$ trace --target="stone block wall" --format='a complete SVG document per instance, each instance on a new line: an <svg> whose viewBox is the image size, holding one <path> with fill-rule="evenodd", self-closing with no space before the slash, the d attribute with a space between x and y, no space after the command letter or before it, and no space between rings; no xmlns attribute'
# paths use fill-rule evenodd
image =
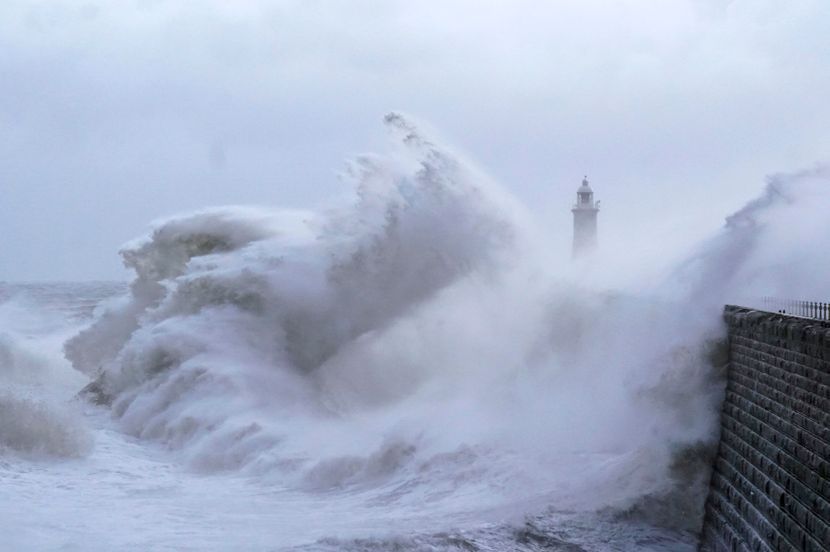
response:
<svg viewBox="0 0 830 552"><path fill-rule="evenodd" d="M706 551L830 551L830 323L727 305L724 314L729 334L729 361L727 389L722 413L721 438L710 487L700 549Z"/></svg>

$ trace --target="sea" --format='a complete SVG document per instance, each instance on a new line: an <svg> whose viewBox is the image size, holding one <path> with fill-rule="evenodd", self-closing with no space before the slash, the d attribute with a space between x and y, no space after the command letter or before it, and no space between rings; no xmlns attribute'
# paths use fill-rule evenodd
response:
<svg viewBox="0 0 830 552"><path fill-rule="evenodd" d="M398 114L387 117L393 144L388 154L357 157L343 176L354 191L350 201L314 211L239 206L208 208L155 221L146 235L124 245L119 254L132 275L128 282L2 282L0 295L0 550L483 551L692 551L700 529L723 392L723 303L782 293L795 281L801 291L822 292L827 284L793 246L805 238L829 231L825 216L811 205L827 195L827 175L820 170L779 177L681 261L650 274L648 287L614 280L613 257L569 261L551 260L526 209L500 186Z"/></svg>

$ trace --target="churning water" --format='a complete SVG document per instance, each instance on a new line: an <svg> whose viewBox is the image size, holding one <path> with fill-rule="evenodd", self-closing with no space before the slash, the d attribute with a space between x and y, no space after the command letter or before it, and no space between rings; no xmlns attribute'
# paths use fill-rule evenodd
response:
<svg viewBox="0 0 830 552"><path fill-rule="evenodd" d="M827 176L821 169L772 180L763 196L729 219L727 227L675 269L646 297L629 289L595 292L589 282L572 283L578 268L552 267L539 252L530 215L503 190L399 115L386 117L395 142L389 154L355 159L344 176L355 188L354 204L321 212L218 208L158 221L148 236L125 246L120 254L136 278L128 285L107 283L0 286L0 528L5 548L17 550L292 550L315 551L693 550L700 520L721 395L720 310L724 301L752 293L783 294L793 281L811 293L826 293L826 284L791 249L807 237L830 238L826 219L807 206L827 200Z"/></svg>

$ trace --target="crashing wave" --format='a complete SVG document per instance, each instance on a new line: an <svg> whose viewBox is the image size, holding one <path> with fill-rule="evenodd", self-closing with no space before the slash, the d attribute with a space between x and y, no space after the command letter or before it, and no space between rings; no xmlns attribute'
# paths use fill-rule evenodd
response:
<svg viewBox="0 0 830 552"><path fill-rule="evenodd" d="M0 393L0 456L9 452L37 457L42 456L75 457L83 456L90 450L92 442L89 434L81 424L78 417L72 413L66 412L66 408L58 409L42 401Z"/></svg>
<svg viewBox="0 0 830 552"><path fill-rule="evenodd" d="M396 144L391 154L359 157L343 175L356 192L353 206L316 213L223 208L183 215L156 223L148 237L125 246L120 255L136 275L129 296L64 345L66 355L78 370L95 377L86 392L110 408L124 431L165 444L199 470L245 470L309 492L332 490L366 493L367 500L400 506L488 510L494 515L549 507L666 512L666 494L681 488L692 503L680 501L675 517L694 529L706 480L706 457L714 441L721 388L716 351L722 334L717 308L737 289L735 273L748 270L758 249L731 226L649 298L595 293L556 279L536 251L527 216L511 197L454 153L434 143L406 118L394 113L385 118ZM746 249L727 275L718 263L736 247Z"/></svg>
<svg viewBox="0 0 830 552"><path fill-rule="evenodd" d="M91 448L91 438L75 408L66 403L71 394L61 397L60 388L74 389L78 381L77 375L60 359L54 358L46 352L53 342L57 344L63 338L61 334L42 336L36 339L27 334L35 328L50 328L53 322L40 320L30 307L15 301L0 302L0 395L0 457L12 454L34 457L76 457L85 455ZM25 328L25 332L15 331L15 326Z"/></svg>
<svg viewBox="0 0 830 552"><path fill-rule="evenodd" d="M162 440L177 449L191 442L212 442L196 460L198 464L223 467L248 462L284 437L268 422L298 415L335 417L347 411L392 402L413 393L424 379L423 366L382 366L404 358L383 358L384 335L411 332L413 316L461 281L493 277L515 244L517 229L489 183L421 135L402 116L390 115L386 121L405 149L388 158L364 156L353 163L346 175L356 188L357 202L350 208L321 214L215 209L158 222L149 237L126 246L120 254L136 274L129 300L103 314L94 325L67 342L64 352L78 370L98 377L89 390L97 392L99 401L109 402L129 433Z"/></svg>

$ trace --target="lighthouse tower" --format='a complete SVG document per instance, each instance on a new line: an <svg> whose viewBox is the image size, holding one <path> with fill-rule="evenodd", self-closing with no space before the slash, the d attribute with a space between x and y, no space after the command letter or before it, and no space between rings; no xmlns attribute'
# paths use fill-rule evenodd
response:
<svg viewBox="0 0 830 552"><path fill-rule="evenodd" d="M572 254L574 258L580 257L590 253L597 245L597 216L599 209L599 201L595 202L593 196L593 192L586 175L577 191L577 203L572 207L573 219L573 245Z"/></svg>

